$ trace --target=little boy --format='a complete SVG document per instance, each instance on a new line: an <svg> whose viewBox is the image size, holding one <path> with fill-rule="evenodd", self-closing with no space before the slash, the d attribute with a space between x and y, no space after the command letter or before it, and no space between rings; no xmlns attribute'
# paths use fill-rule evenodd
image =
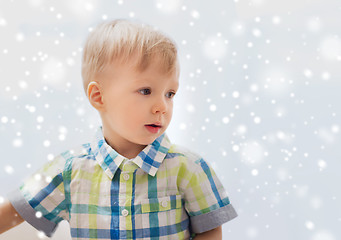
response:
<svg viewBox="0 0 341 240"><path fill-rule="evenodd" d="M221 225L237 216L222 185L212 169L201 157L186 149L171 143L165 132L172 118L173 98L178 89L179 69L176 45L169 37L151 27L126 20L117 20L101 24L89 35L84 48L82 67L82 75L86 94L92 106L99 112L102 122L92 142L84 144L78 148L62 153L44 166L17 189L8 195L8 200L0 207L0 234L25 220L33 226L50 237L60 221L67 220L70 225L72 239L222 239Z"/></svg>

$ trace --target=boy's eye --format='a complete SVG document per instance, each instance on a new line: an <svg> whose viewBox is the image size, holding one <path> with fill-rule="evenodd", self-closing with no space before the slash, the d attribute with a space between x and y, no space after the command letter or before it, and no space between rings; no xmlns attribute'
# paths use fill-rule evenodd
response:
<svg viewBox="0 0 341 240"><path fill-rule="evenodd" d="M150 89L143 89L139 90L140 93L144 95L148 95L152 92L151 91Z"/></svg>
<svg viewBox="0 0 341 240"><path fill-rule="evenodd" d="M169 98L170 98L174 97L175 93L176 92L169 92L165 95Z"/></svg>

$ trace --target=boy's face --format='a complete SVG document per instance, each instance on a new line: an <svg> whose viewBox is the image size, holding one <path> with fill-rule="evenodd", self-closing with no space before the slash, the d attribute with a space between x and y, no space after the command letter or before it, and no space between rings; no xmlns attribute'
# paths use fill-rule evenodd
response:
<svg viewBox="0 0 341 240"><path fill-rule="evenodd" d="M141 72L137 71L134 67L134 63L122 64L116 64L112 67L108 66L100 76L102 84L102 108L100 112L102 119L104 136L109 143L117 148L127 149L128 148L145 146L151 143L158 137L164 133L171 121L173 108L173 97L178 89L178 70L168 75L160 70L157 59L156 58L145 71ZM149 126L152 124L159 125L159 127Z"/></svg>

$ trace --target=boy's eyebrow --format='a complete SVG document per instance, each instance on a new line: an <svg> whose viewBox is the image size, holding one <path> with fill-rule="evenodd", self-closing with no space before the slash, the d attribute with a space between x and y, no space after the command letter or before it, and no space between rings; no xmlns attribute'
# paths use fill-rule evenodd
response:
<svg viewBox="0 0 341 240"><path fill-rule="evenodd" d="M148 79L144 78L141 78L137 77L134 79L134 83L148 82Z"/></svg>
<svg viewBox="0 0 341 240"><path fill-rule="evenodd" d="M142 84L149 83L149 80L146 78L136 78L134 81L134 83L138 83ZM177 81L178 82L174 83L175 88L174 89L174 90L179 88L179 82Z"/></svg>

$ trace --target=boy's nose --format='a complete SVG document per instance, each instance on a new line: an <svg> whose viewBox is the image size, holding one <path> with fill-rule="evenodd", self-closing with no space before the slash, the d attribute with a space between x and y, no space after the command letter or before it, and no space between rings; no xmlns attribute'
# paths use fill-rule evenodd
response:
<svg viewBox="0 0 341 240"><path fill-rule="evenodd" d="M158 113L159 112L163 114L166 113L167 107L167 106L164 100L157 100L154 104L152 108L152 112L154 113Z"/></svg>

